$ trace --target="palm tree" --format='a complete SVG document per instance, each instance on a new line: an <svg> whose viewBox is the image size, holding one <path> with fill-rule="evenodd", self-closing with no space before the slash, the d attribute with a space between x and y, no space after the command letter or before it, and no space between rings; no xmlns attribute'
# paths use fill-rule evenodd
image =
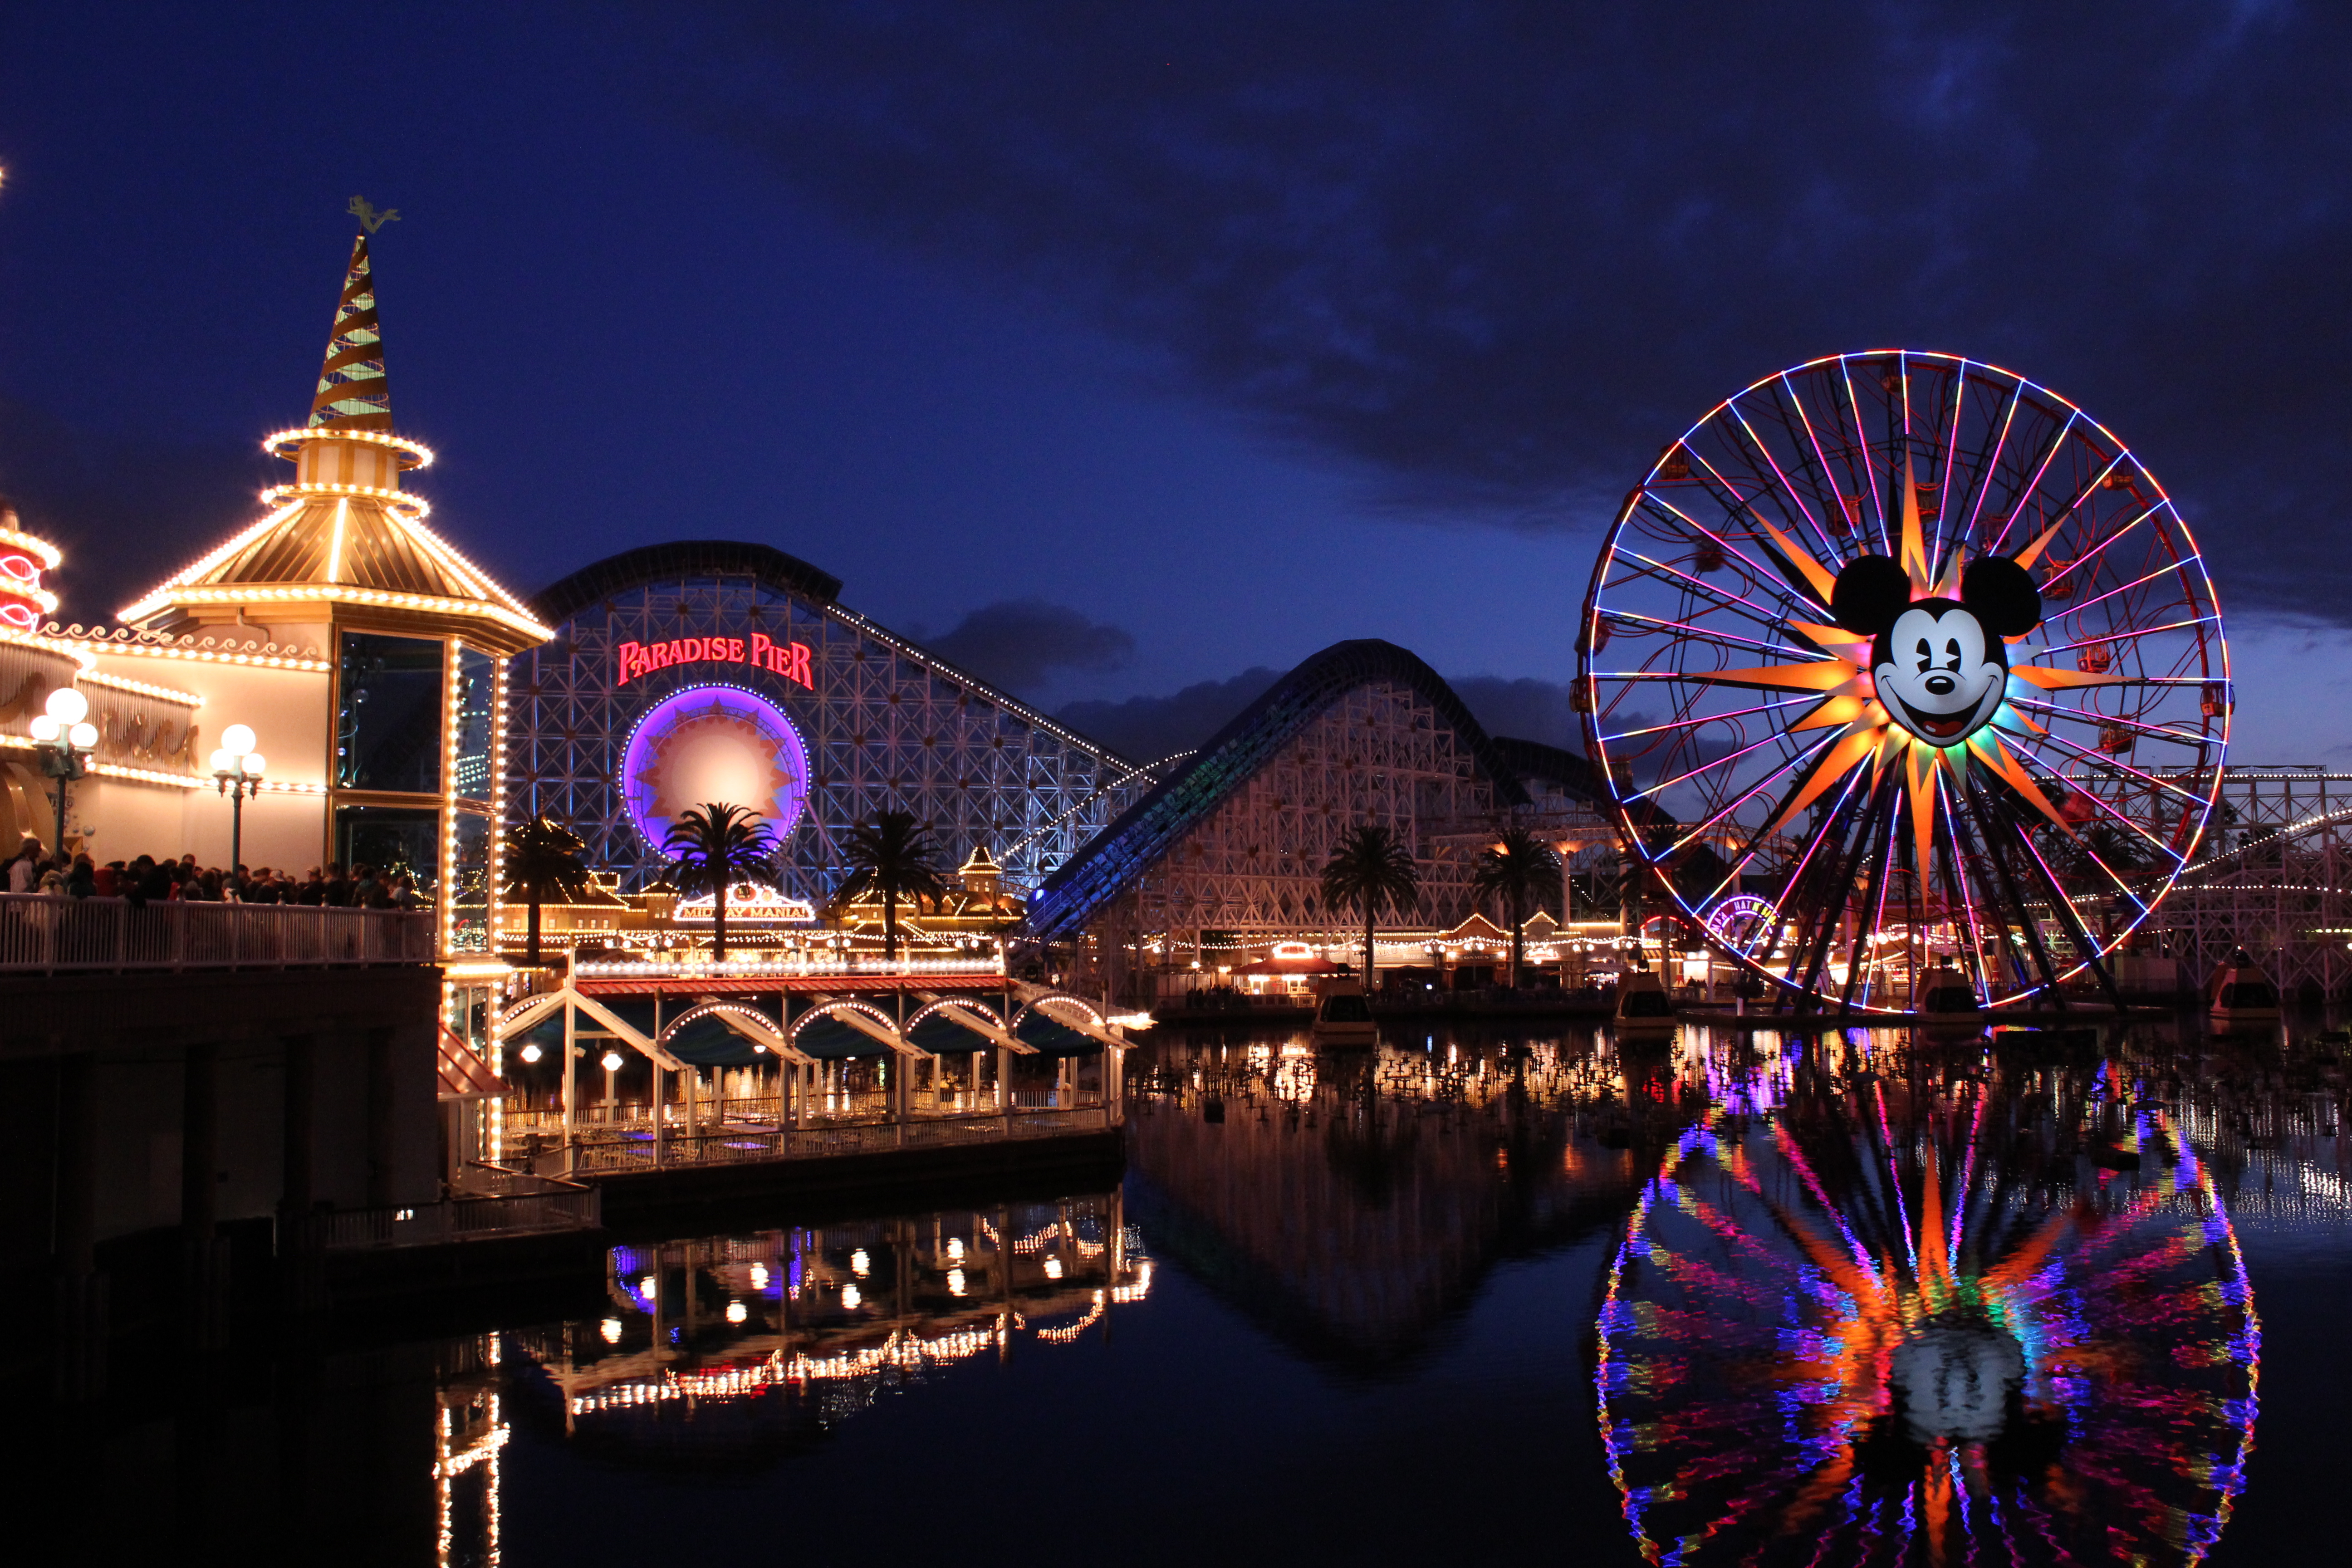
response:
<svg viewBox="0 0 2352 1568"><path fill-rule="evenodd" d="M1391 826L1366 823L1349 829L1322 871L1320 893L1326 909L1335 910L1353 906L1361 910L1364 921L1363 985L1368 995L1373 988L1375 963L1374 931L1376 914L1383 902L1398 916L1416 909L1420 901L1420 875L1411 851Z"/></svg>
<svg viewBox="0 0 2352 1568"><path fill-rule="evenodd" d="M898 908L900 899L944 897L950 890L948 879L934 864L935 847L928 833L912 814L902 810L885 810L869 825L859 825L850 832L845 854L852 870L837 889L836 900L843 904L871 891L883 901L887 961L895 962L898 935Z"/></svg>
<svg viewBox="0 0 2352 1568"><path fill-rule="evenodd" d="M573 901L587 896L591 886L590 876L580 857L585 842L562 825L542 815L507 834L501 865L506 897L525 900L528 910L527 964L536 967L541 963L541 904L546 900Z"/></svg>
<svg viewBox="0 0 2352 1568"><path fill-rule="evenodd" d="M731 804L704 803L676 816L666 837L663 849L674 858L679 890L690 896L707 890L714 895L714 961L723 961L726 954L726 911L729 889L738 880L769 881L774 875L775 838L757 812Z"/></svg>
<svg viewBox="0 0 2352 1568"><path fill-rule="evenodd" d="M1561 863L1559 854L1523 826L1507 827L1497 844L1482 852L1472 883L1475 892L1498 894L1505 900L1510 914L1512 942L1510 984L1517 988L1524 954L1524 922L1528 904L1560 881Z"/></svg>

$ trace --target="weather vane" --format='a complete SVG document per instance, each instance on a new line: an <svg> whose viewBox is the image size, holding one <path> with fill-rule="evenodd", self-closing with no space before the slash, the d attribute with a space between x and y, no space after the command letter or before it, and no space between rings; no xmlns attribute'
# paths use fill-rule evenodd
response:
<svg viewBox="0 0 2352 1568"><path fill-rule="evenodd" d="M347 208L348 213L358 217L363 228L371 235L376 234L384 224L399 220L401 216L397 208L384 209L380 213L362 196L354 195L350 200Z"/></svg>

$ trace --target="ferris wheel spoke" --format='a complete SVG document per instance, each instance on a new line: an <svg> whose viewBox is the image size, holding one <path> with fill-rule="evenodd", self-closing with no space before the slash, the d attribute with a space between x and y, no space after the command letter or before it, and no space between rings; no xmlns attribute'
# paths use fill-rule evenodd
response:
<svg viewBox="0 0 2352 1568"><path fill-rule="evenodd" d="M2148 627L2135 627L2083 638L2072 642L2051 645L2038 651L2042 656L2086 647L2120 643L2144 637L2210 624L2219 625L2219 614L2207 614Z"/></svg>
<svg viewBox="0 0 2352 1568"><path fill-rule="evenodd" d="M2017 413L2022 402L2022 383L2012 387L2006 410L1991 449L1979 467L1978 479L1974 487L1975 499L1961 537L1975 538L1985 503L1990 498Z"/></svg>
<svg viewBox="0 0 2352 1568"><path fill-rule="evenodd" d="M1801 608L1794 597L1782 592L1779 607L1768 607L1714 585L1701 578L1628 549L1620 553L1671 578L1676 586L1706 595L1725 606L1745 608L1759 624L1769 626L1780 624L1790 611ZM1648 574L1629 573L1615 584L1621 588L1642 580ZM1769 579L1759 579L1767 587L1772 586Z"/></svg>
<svg viewBox="0 0 2352 1568"><path fill-rule="evenodd" d="M2079 411L2071 411L2053 437L2050 447L2030 479L2018 491L2001 531L1987 553L1999 554L2010 532L2026 509L2026 504L2039 489L2042 479L2051 464L2064 448L2066 441L2080 416Z"/></svg>
<svg viewBox="0 0 2352 1568"><path fill-rule="evenodd" d="M1777 578L1787 583L1787 574L1773 566L1759 563L1723 535L1708 529L1671 502L1659 496L1645 497L1654 505L1748 566L1752 576L1758 580L1769 581ZM1790 585L1799 596L1791 598L1790 605L1816 603L1808 584L1790 581Z"/></svg>
<svg viewBox="0 0 2352 1568"><path fill-rule="evenodd" d="M1892 536L1892 523L1886 513L1879 479L1871 458L1872 445L1870 435L1864 424L1853 384L1851 363L1842 356L1840 362L1840 372L1846 393L1847 406L1853 419L1854 449L1860 454L1862 487L1876 517L1879 542L1883 552L1892 556L1895 552Z"/></svg>
<svg viewBox="0 0 2352 1568"><path fill-rule="evenodd" d="M1821 523L1760 437L1757 435L1735 399L1727 405L1742 433L1771 468L1782 489L1789 497L1830 556L1834 559L1838 552Z"/></svg>
<svg viewBox="0 0 2352 1568"><path fill-rule="evenodd" d="M1657 797L1665 790L1733 763L1764 747L1777 743L1784 737L1775 731L1755 742L1723 756L1705 763L1670 780L1666 780L1622 797L1629 801Z"/></svg>
<svg viewBox="0 0 2352 1568"><path fill-rule="evenodd" d="M1705 714L1666 723L1603 735L1600 738L1607 743L1690 728L1707 723L1753 716L1795 706L1817 704L1821 698L1815 692L1748 708L1718 713Z"/></svg>
<svg viewBox="0 0 2352 1568"><path fill-rule="evenodd" d="M2149 583L2176 574L2179 563L2161 566L2127 584L2123 584L2080 604L2070 606L2066 614L2069 618L2076 617L2101 603L2145 585ZM2198 557L2189 557L2191 561L2201 559Z"/></svg>
<svg viewBox="0 0 2352 1568"><path fill-rule="evenodd" d="M2064 708L2044 701L2011 697L2007 700L2008 705L2024 711L2043 715L2053 720L2071 721L2095 728L2120 727L2130 730L2133 733L2202 750L2214 744L2210 734L2152 724L2118 715L2101 714L2092 710Z"/></svg>
<svg viewBox="0 0 2352 1568"><path fill-rule="evenodd" d="M1706 835L1778 779L1798 766L1837 739L1837 732L1832 731L1789 758L1735 799L1673 845L1666 853L1677 852Z"/></svg>
<svg viewBox="0 0 2352 1568"><path fill-rule="evenodd" d="M1963 938L1979 1006L1990 1003L1990 986L1985 972L1980 939L1975 934L1982 929L1977 915L1969 882L1960 867L1953 834L1948 832L1936 835L1936 849L1942 865L1947 884L1960 899L1966 921ZM1950 821L1950 798L1940 769L1934 776L1940 821Z"/></svg>
<svg viewBox="0 0 2352 1568"><path fill-rule="evenodd" d="M1792 645L1747 637L1684 621L1678 622L1602 605L1597 611L1601 616L1625 626L1641 626L1730 647L1811 662L1820 660L1818 650L1796 647Z"/></svg>
<svg viewBox="0 0 2352 1568"><path fill-rule="evenodd" d="M2158 776L2115 761L2105 753L2084 748L2052 731L2041 738L2063 749L2073 758L2113 774L2129 777L2164 790L2186 802L2200 805L2205 804L2204 798ZM2051 767L2033 746L2021 744L2021 748L2054 776L2063 778L2066 776L2061 769Z"/></svg>
<svg viewBox="0 0 2352 1568"><path fill-rule="evenodd" d="M2165 503L2159 502L2148 506L2128 521L2112 530L2096 542L2068 561L2055 567L2042 584L2045 597L2049 596L2049 590L2078 571L2093 564L2113 545L2163 511ZM2077 614L2090 603L2071 606L2066 614ZM2155 575L2161 575L2174 567L2160 568ZM2201 555L2193 554L2188 558L2201 562Z"/></svg>
<svg viewBox="0 0 2352 1568"><path fill-rule="evenodd" d="M1844 495L1803 403L1803 397L1784 371L1778 379L1804 429L1824 482L1832 495L1837 499L1841 513L1844 513ZM1860 527L1859 516L1848 517L1841 515L1840 527Z"/></svg>
<svg viewBox="0 0 2352 1568"><path fill-rule="evenodd" d="M2049 952L2001 846L1993 842L1990 829L1999 826L2007 841L2023 845L2030 852L2030 842L2012 816L2000 810L1989 787L1970 779L1969 793L1977 805L1979 818L1989 829L1984 841L1985 859L1993 868L2011 909L2017 918L2018 929L2043 981L2041 988L2054 996L2060 994L2062 976ZM2064 902L2063 892L2058 894L2059 902Z"/></svg>

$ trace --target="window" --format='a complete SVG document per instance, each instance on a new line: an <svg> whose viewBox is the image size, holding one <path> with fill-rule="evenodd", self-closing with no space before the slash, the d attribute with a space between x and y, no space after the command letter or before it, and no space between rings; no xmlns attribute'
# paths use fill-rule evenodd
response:
<svg viewBox="0 0 2352 1568"><path fill-rule="evenodd" d="M441 709L444 647L436 641L373 634L345 633L341 644L334 781L339 787L422 794L437 794L441 784Z"/></svg>
<svg viewBox="0 0 2352 1568"><path fill-rule="evenodd" d="M455 857L447 884L447 900L450 909L449 950L453 952L487 952L490 946L488 918L490 822L487 817L461 812L454 819Z"/></svg>
<svg viewBox="0 0 2352 1568"><path fill-rule="evenodd" d="M388 889L401 875L411 878L419 894L428 900L437 900L440 890L440 813L431 808L342 806L334 813L334 858L347 868L362 864L373 868Z"/></svg>
<svg viewBox="0 0 2352 1568"><path fill-rule="evenodd" d="M492 798L494 739L492 724L496 688L497 662L491 656L468 648L459 649L456 660L454 774L453 792L461 798L487 802Z"/></svg>

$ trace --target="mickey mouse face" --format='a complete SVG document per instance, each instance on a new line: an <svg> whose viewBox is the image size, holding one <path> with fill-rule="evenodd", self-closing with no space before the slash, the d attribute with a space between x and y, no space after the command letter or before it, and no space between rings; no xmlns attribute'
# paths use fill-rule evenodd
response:
<svg viewBox="0 0 2352 1568"><path fill-rule="evenodd" d="M1979 619L1962 604L1943 598L1915 603L1879 640L1873 668L1876 695L1893 717L1909 731L1939 747L1957 744L1991 718L2006 689L2007 667L1998 637L1989 640Z"/></svg>
<svg viewBox="0 0 2352 1568"><path fill-rule="evenodd" d="M2040 595L2026 571L2012 561L1994 556L1973 563L1962 575L1961 597L1912 600L1909 575L1885 556L1865 556L1847 564L1833 585L1832 611L1841 626L1873 637L1872 668L1876 696L1897 724L1931 746L1957 746L1991 720L2002 702L2008 676L2004 638L2030 632L2041 620Z"/></svg>

